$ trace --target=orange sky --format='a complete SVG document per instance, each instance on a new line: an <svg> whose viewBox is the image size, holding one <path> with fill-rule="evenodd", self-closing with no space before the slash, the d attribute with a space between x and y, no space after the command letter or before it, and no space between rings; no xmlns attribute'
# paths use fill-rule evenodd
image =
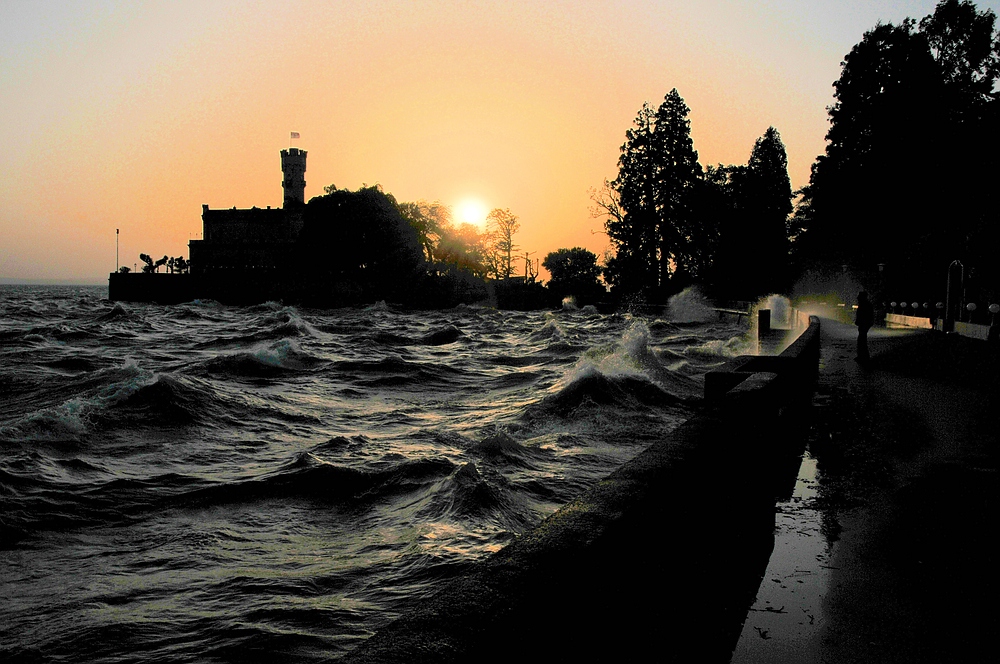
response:
<svg viewBox="0 0 1000 664"><path fill-rule="evenodd" d="M692 133L702 164L745 163L754 141L773 124L787 146L793 188L806 184L811 163L824 147L826 112L843 55L878 21L924 16L933 10L934 1L888 2L813 0L650 2L152 2L5 2L0 9L0 173L0 279L104 283L115 266L115 229L120 227L120 264L132 266L140 253L187 255L186 243L201 233L200 207L281 206L279 150L289 146L289 130L301 132L297 145L308 151L307 200L331 183L351 189L378 182L400 201L437 200L452 206L471 196L491 207L510 208L522 221L515 243L538 259L560 247L584 246L600 254L608 244L600 221L589 217L589 189L615 176L620 144L643 100L656 104L675 86L691 109ZM999 0L976 5L998 11Z"/></svg>

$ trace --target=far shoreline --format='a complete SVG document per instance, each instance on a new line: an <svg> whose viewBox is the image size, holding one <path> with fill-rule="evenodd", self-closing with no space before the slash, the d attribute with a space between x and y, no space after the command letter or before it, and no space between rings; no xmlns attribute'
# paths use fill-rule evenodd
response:
<svg viewBox="0 0 1000 664"><path fill-rule="evenodd" d="M39 278L25 279L0 277L0 286L9 286L13 285L20 286L84 286L107 287L106 280L90 281L75 281L67 279L47 279Z"/></svg>

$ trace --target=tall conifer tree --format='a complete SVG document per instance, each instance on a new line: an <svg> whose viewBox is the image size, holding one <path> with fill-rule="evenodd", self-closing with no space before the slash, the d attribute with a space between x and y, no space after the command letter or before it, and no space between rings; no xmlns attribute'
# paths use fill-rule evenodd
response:
<svg viewBox="0 0 1000 664"><path fill-rule="evenodd" d="M747 250L751 253L752 276L757 296L782 291L786 288L788 265L788 248L787 221L792 209L792 192L788 171L786 150L777 130L772 126L756 141L747 165L747 172L750 182L747 193L746 212L749 233Z"/></svg>
<svg viewBox="0 0 1000 664"><path fill-rule="evenodd" d="M618 177L610 184L618 194L620 206L623 212L621 219L609 219L606 224L607 232L616 249L616 256L608 262L607 275L616 292L652 294L657 290L657 220L654 187L657 169L657 157L653 142L655 111L645 102L636 117L633 126L626 133L626 141L621 148Z"/></svg>
<svg viewBox="0 0 1000 664"><path fill-rule="evenodd" d="M698 246L705 243L704 231L697 222L696 212L693 208L693 197L696 184L702 175L702 169L690 135L689 109L675 87L666 96L656 112L653 142L656 166L654 186L654 194L657 222L659 285L664 290L674 269L688 275L696 267L692 264Z"/></svg>
<svg viewBox="0 0 1000 664"><path fill-rule="evenodd" d="M992 271L993 292L1000 292L1000 270L987 247L996 245L996 155L1000 141L997 83L1000 78L1000 42L993 11L978 11L971 1L941 0L933 13L918 23L908 18L898 25L878 24L843 59L841 77L834 83L836 103L829 109L830 123L825 154L818 157L795 219L802 230L794 245L801 266L827 265L838 272L843 264L872 289L886 288L883 297L941 298L948 262L959 258L983 280L984 271Z"/></svg>

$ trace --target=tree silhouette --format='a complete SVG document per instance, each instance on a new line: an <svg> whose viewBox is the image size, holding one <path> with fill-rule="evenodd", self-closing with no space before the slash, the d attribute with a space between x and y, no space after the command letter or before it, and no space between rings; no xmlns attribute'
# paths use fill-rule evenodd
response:
<svg viewBox="0 0 1000 664"><path fill-rule="evenodd" d="M666 288L672 272L689 273L697 270L697 256L708 241L703 224L694 208L694 195L702 170L690 134L689 110L675 87L667 95L655 114L655 129L653 133L653 151L655 163L654 198L657 221L659 284L661 290Z"/></svg>
<svg viewBox="0 0 1000 664"><path fill-rule="evenodd" d="M836 102L830 109L831 124L826 152L814 164L809 187L802 192L811 215L801 239L801 248L813 260L822 260L834 264L874 264L893 256L901 236L914 232L916 219L928 222L919 205L926 204L925 192L932 186L931 169L916 172L911 164L924 162L938 149L931 143L939 138L925 129L941 125L942 119L935 100L942 90L926 41L913 32L913 21L907 20L901 25L883 24L868 32L844 59L842 77L834 84ZM920 135L930 140L913 140Z"/></svg>
<svg viewBox="0 0 1000 664"><path fill-rule="evenodd" d="M642 294L652 297L659 285L657 223L655 188L657 161L653 136L656 112L645 102L633 122L633 126L626 131L626 142L621 146L618 177L609 184L617 194L617 202L621 211L621 215L609 215L606 221L606 231L616 250L615 255L607 262L606 275L615 292L626 294Z"/></svg>
<svg viewBox="0 0 1000 664"><path fill-rule="evenodd" d="M142 252L139 256L140 260L144 263L142 270L143 273L149 274L155 272L155 269L153 259L147 254L142 254Z"/></svg>
<svg viewBox="0 0 1000 664"><path fill-rule="evenodd" d="M398 208L403 217L407 220L417 233L419 241L424 251L426 260L431 262L435 259L434 252L446 229L452 225L452 216L449 208L437 201L431 203L420 201L415 203L411 202L398 203Z"/></svg>
<svg viewBox="0 0 1000 664"><path fill-rule="evenodd" d="M649 298L663 298L671 288L671 278L676 272L685 280L704 269L712 234L711 223L697 209L702 170L690 136L689 110L676 89L671 89L655 112L647 102L639 111L621 149L618 177L609 184L617 196L592 198L607 216L606 230L617 251L608 263L605 273L613 289L627 293L641 293Z"/></svg>
<svg viewBox="0 0 1000 664"><path fill-rule="evenodd" d="M185 274L189 268L188 262L182 257L174 257L169 260L167 264L171 273Z"/></svg>
<svg viewBox="0 0 1000 664"><path fill-rule="evenodd" d="M980 119L986 107L995 97L994 85L1000 75L1000 51L994 31L995 17L991 10L979 13L973 3L956 0L946 0L939 3L933 13L920 21L920 30L927 40L933 57L939 67L947 95L945 99L949 106L953 120L963 121Z"/></svg>
<svg viewBox="0 0 1000 664"><path fill-rule="evenodd" d="M487 216L487 250L485 258L489 272L497 279L506 279L511 277L513 273L513 253L517 248L513 241L514 234L519 230L520 224L517 217L508 209L495 208Z"/></svg>
<svg viewBox="0 0 1000 664"><path fill-rule="evenodd" d="M748 273L752 280L752 297L783 291L787 287L788 273L788 237L787 222L792 209L792 192L788 171L786 150L778 132L774 127L769 127L763 136L756 141L747 165L748 184L745 203L746 221L745 225L746 253L750 256L752 268Z"/></svg>
<svg viewBox="0 0 1000 664"><path fill-rule="evenodd" d="M599 300L606 293L599 282L601 269L597 263L597 256L584 248L575 247L571 249L562 248L545 256L542 265L550 272L551 278L546 286L559 300L568 296L574 296L578 304L590 304Z"/></svg>
<svg viewBox="0 0 1000 664"><path fill-rule="evenodd" d="M998 126L997 80L1000 73L1000 42L994 29L995 17L992 11L977 12L973 3L945 0L918 24L909 18L898 25L880 24L866 33L844 59L840 78L834 84L836 102L829 110L831 124L825 154L818 157L793 222L795 256L799 265L847 265L868 287L906 288L919 298L934 298L949 262L957 257L988 271L997 263L984 247L996 246L997 236L993 216L998 202L993 174L997 170Z"/></svg>
<svg viewBox="0 0 1000 664"><path fill-rule="evenodd" d="M355 192L335 189L322 196L315 197L307 203L303 229L297 242L297 260L302 298L312 302L335 305L387 299L403 301L408 298L424 273L424 253L416 230L402 214L395 200L377 185L362 188Z"/></svg>
<svg viewBox="0 0 1000 664"><path fill-rule="evenodd" d="M453 267L460 270L465 271L478 278L485 278L488 272L485 259L486 254L485 239L476 226L469 223L462 223L457 226L451 225L442 227L442 235L434 251L435 264L448 268Z"/></svg>

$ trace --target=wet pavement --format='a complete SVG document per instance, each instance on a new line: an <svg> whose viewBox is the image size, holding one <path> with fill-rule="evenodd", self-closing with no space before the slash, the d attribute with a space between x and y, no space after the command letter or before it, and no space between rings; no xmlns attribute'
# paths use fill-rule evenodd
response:
<svg viewBox="0 0 1000 664"><path fill-rule="evenodd" d="M819 378L810 414L811 422L794 489L777 503L774 550L734 652L731 662L900 662L991 661L998 624L996 600L996 557L992 534L996 521L998 352L984 342L926 331L876 329L869 334L872 362L864 367L854 360L856 329L824 318Z"/></svg>

